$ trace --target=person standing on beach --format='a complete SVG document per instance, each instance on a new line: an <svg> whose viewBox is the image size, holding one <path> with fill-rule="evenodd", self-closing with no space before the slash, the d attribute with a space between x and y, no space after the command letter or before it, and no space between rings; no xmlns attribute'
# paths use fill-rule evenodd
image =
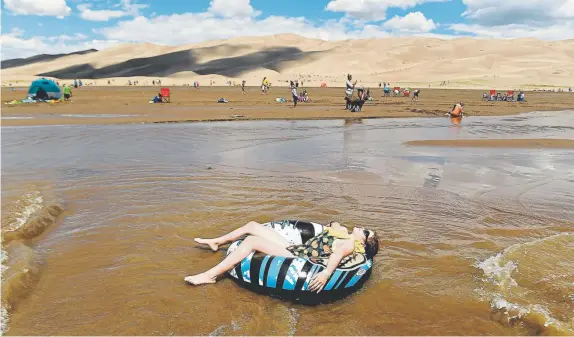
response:
<svg viewBox="0 0 574 337"><path fill-rule="evenodd" d="M414 90L413 95L411 102L413 102L413 101L417 103L418 103L419 99L419 95L420 91L421 90L418 89Z"/></svg>
<svg viewBox="0 0 574 337"><path fill-rule="evenodd" d="M296 108L298 100L298 96L297 89L298 85L297 85L292 81L291 80L290 85L291 90L294 106L293 104L293 108Z"/></svg>
<svg viewBox="0 0 574 337"><path fill-rule="evenodd" d="M64 85L63 89L64 99L66 101L68 101L72 96L72 91L70 86Z"/></svg>
<svg viewBox="0 0 574 337"><path fill-rule="evenodd" d="M267 94L269 86L269 83L266 77L264 77L262 81L261 90L261 94Z"/></svg>
<svg viewBox="0 0 574 337"><path fill-rule="evenodd" d="M345 90L346 96L346 101L347 101L345 110L351 109L350 108L350 103L353 97L354 89L357 82L358 81L352 82L354 83L351 82L352 78L352 75L350 74L347 75L346 88L346 92Z"/></svg>
<svg viewBox="0 0 574 337"><path fill-rule="evenodd" d="M243 80L241 86L243 96L244 95L246 94L245 85L246 87L246 82L247 81Z"/></svg>

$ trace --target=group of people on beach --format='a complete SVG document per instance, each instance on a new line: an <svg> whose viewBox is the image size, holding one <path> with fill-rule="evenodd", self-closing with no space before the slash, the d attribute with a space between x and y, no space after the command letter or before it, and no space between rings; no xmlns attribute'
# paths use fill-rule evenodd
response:
<svg viewBox="0 0 574 337"><path fill-rule="evenodd" d="M366 100L370 98L370 93L368 88L365 92L362 87L357 85L357 81L352 81L353 77L348 73L345 88L345 99L346 103L345 110L349 110L353 112L361 111L363 105ZM462 102L455 103L450 111L445 114L453 119L462 119L464 112L464 103ZM417 103L419 102L420 89L415 89L410 102ZM384 88L388 88L389 83L384 82ZM354 96L355 88L359 94L355 98ZM383 84L379 83L379 88L381 88Z"/></svg>
<svg viewBox="0 0 574 337"><path fill-rule="evenodd" d="M353 77L348 73L345 88L345 99L346 103L345 106L345 110L349 110L352 112L360 112L365 102L370 99L370 89L364 90L363 86L357 86L357 81L352 82ZM357 94L355 97L355 88L357 90Z"/></svg>

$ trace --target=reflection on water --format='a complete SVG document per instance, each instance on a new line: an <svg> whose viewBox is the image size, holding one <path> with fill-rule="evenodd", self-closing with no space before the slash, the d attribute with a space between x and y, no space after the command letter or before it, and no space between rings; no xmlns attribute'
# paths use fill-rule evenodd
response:
<svg viewBox="0 0 574 337"><path fill-rule="evenodd" d="M434 148L403 146L405 140L472 138L572 138L574 134L574 111L500 118L466 117L455 133L448 119L416 119L238 122L144 125L30 127L2 128L2 199L3 265L2 304L10 326L6 334L205 334L222 335L263 334L306 335L423 334L569 334L573 328L573 242L574 166L573 151L559 150ZM319 307L300 306L247 292L228 280L206 287L187 287L181 277L209 268L224 256L194 247L193 236L217 236L249 220L263 221L286 218L322 221L338 220L351 225L364 225L377 230L384 241L372 276L365 288L347 300Z"/></svg>

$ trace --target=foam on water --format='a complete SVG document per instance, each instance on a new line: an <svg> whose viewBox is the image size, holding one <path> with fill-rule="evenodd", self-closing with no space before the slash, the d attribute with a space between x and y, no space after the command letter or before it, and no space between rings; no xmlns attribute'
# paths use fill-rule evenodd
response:
<svg viewBox="0 0 574 337"><path fill-rule="evenodd" d="M484 275L488 278L489 281L503 288L507 288L510 286L515 286L517 285L516 281L512 278L512 274L517 268L516 262L511 261L503 262L504 257L504 253L500 253L477 264L476 266L484 271Z"/></svg>
<svg viewBox="0 0 574 337"><path fill-rule="evenodd" d="M9 320L8 312L3 303L2 304L0 308L1 312L0 313L0 334L4 335L5 330L6 332L8 326ZM4 278L4 274L5 272L8 268L7 262L8 260L8 256L5 250L1 248L0 252L1 274L3 280Z"/></svg>
<svg viewBox="0 0 574 337"><path fill-rule="evenodd" d="M2 331L8 330L8 324L11 312L19 303L31 293L34 285L39 279L41 271L41 265L40 258L32 248L18 241L14 241L2 248L2 286L1 291ZM9 262L8 255L10 256Z"/></svg>
<svg viewBox="0 0 574 337"><path fill-rule="evenodd" d="M63 207L57 203L50 203L46 204L44 196L36 188L30 189L17 199L7 203L3 208L1 262L2 287L1 292L1 323L0 334L6 333L9 325L10 316L17 304L31 292L40 275L41 267L40 259L35 250L28 245L28 239L32 239L37 237L54 224L63 211Z"/></svg>
<svg viewBox="0 0 574 337"><path fill-rule="evenodd" d="M0 334L2 334L3 335L7 329L9 321L9 317L8 312L2 304L0 311L1 309L0 324Z"/></svg>
<svg viewBox="0 0 574 337"><path fill-rule="evenodd" d="M25 194L23 198L17 201L18 207L14 214L15 218L4 230L7 231L14 231L18 230L29 220L31 216L42 208L44 200L40 192L36 191Z"/></svg>
<svg viewBox="0 0 574 337"><path fill-rule="evenodd" d="M571 309L574 305L574 274L572 268L572 258L574 251L574 235L565 233L510 246L500 253L476 263L476 267L482 270L486 289L478 289L483 298L490 301L494 317L502 323L506 323L511 325L520 324L537 334L574 334L574 314Z"/></svg>

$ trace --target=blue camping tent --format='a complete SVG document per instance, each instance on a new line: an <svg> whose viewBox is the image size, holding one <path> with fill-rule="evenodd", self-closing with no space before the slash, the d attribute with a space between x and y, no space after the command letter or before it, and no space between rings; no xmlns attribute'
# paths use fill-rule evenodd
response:
<svg viewBox="0 0 574 337"><path fill-rule="evenodd" d="M29 88L28 95L30 97L36 97L39 99L60 99L62 93L60 89L57 84L53 81L45 78L41 78L36 80L32 82Z"/></svg>

